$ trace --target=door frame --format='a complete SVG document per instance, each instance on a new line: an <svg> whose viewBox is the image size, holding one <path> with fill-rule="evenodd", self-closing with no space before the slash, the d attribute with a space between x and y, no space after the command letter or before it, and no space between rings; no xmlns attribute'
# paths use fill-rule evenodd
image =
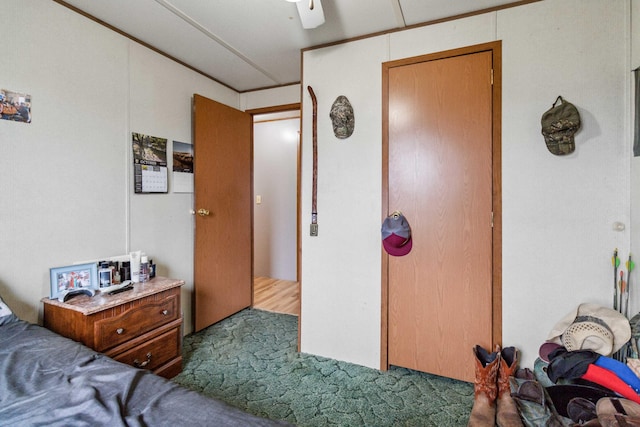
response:
<svg viewBox="0 0 640 427"><path fill-rule="evenodd" d="M302 108L301 103L293 103L275 106L244 110L251 115L252 119L256 115L298 110L300 112L299 137L297 143L296 188L296 281L298 282L300 289L298 301L298 326L297 351L300 351L301 331L301 318L302 314L301 309L301 290L302 284L300 279L301 277L301 167L302 161L301 138L302 116ZM251 232L252 238L252 266L253 264L253 240L254 230L252 221L252 228ZM253 161L251 167L251 175L253 181ZM253 282L252 284L252 307L253 305ZM253 132L252 134L252 153L253 151Z"/></svg>
<svg viewBox="0 0 640 427"><path fill-rule="evenodd" d="M297 256L296 263L296 280L300 282L300 259L301 237L300 230L301 224L300 205L301 191L300 187L301 179L301 142L299 137L297 144L296 189L296 213L296 252ZM293 103L291 104L287 104L269 107L259 108L246 110L245 112L250 114L252 118L256 115L292 111L296 110L301 111L301 103ZM251 175L253 180L253 164L252 162L251 171ZM253 225L252 227L252 235L254 234ZM253 149L253 140L252 142L252 151ZM300 126L302 121L300 119Z"/></svg>
<svg viewBox="0 0 640 427"><path fill-rule="evenodd" d="M501 181L501 126L502 60L501 41L495 41L466 47L391 61L382 63L382 204L381 221L388 216L390 211L389 200L389 69L412 64L489 51L492 53L493 68L492 119L492 197L493 215L492 248L492 347L502 342L502 203L501 196L502 192ZM381 370L388 370L389 288L389 256L381 247L381 335L380 364Z"/></svg>

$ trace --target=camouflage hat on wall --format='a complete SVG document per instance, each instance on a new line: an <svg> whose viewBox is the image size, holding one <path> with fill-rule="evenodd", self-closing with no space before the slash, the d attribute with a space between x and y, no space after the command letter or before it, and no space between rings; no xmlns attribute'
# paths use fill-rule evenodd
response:
<svg viewBox="0 0 640 427"><path fill-rule="evenodd" d="M579 112L574 105L566 101L559 95L552 107L543 114L541 119L542 131L548 150L555 155L563 155L572 153L575 148L574 134L579 130L581 123ZM559 100L561 105L556 105Z"/></svg>
<svg viewBox="0 0 640 427"><path fill-rule="evenodd" d="M354 130L355 121L353 108L347 97L342 95L337 97L332 106L330 112L334 134L338 139L345 139L351 136Z"/></svg>

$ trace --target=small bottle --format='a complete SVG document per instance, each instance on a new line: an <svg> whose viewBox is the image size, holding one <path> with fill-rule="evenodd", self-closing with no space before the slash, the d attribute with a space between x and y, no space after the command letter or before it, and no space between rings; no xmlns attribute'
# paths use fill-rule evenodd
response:
<svg viewBox="0 0 640 427"><path fill-rule="evenodd" d="M152 259L150 259L149 262L149 279L151 279L155 278L156 274L156 265L154 264Z"/></svg>
<svg viewBox="0 0 640 427"><path fill-rule="evenodd" d="M130 280L131 280L130 267L130 261L126 261L121 263L120 271L120 275L121 281Z"/></svg>
<svg viewBox="0 0 640 427"><path fill-rule="evenodd" d="M147 256L143 256L141 257L140 270L140 282L145 282L149 280L149 267L148 258Z"/></svg>
<svg viewBox="0 0 640 427"><path fill-rule="evenodd" d="M130 252L130 278L132 282L136 283L140 282L140 255L141 257L140 251Z"/></svg>
<svg viewBox="0 0 640 427"><path fill-rule="evenodd" d="M108 262L102 262L99 271L99 279L100 287L106 287L111 286L112 280L112 270Z"/></svg>

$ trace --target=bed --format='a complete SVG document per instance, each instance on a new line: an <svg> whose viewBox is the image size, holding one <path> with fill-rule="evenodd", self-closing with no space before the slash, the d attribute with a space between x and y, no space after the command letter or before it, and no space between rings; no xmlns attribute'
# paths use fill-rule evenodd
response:
<svg viewBox="0 0 640 427"><path fill-rule="evenodd" d="M182 387L153 373L126 365L42 327L19 319L0 298L0 426L173 426L285 426L290 424L279 421L268 420L251 415L223 403Z"/></svg>

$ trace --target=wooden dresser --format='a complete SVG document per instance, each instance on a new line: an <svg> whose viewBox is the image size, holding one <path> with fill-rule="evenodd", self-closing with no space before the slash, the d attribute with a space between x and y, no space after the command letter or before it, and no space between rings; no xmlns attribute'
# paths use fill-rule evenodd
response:
<svg viewBox="0 0 640 427"><path fill-rule="evenodd" d="M65 302L43 298L44 308L44 326L61 335L77 341L116 360L140 368L148 369L161 376L171 378L182 371L182 320L180 298L180 288L185 281L160 277L156 277L146 283L135 283L133 290L111 295L97 293L93 298L83 295L77 296Z"/></svg>

